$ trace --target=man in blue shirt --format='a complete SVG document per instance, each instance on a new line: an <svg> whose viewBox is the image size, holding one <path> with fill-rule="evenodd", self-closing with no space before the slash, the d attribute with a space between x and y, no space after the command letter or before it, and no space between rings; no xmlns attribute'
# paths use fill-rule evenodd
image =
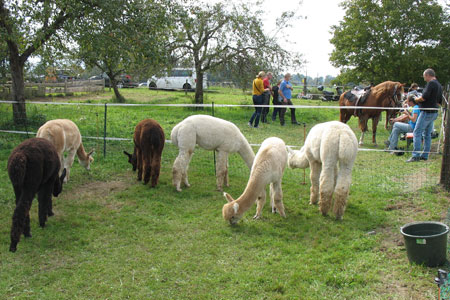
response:
<svg viewBox="0 0 450 300"><path fill-rule="evenodd" d="M421 97L416 100L421 108L421 112L419 116L413 132L413 141L414 147L412 157L406 161L409 162L414 162L422 160L427 160L431 147L431 134L433 130L434 122L437 118L439 105L442 100L442 87L436 78L434 70L430 69L426 69L423 74L423 77L427 84ZM423 137L424 146L423 151L421 151L422 141L422 135Z"/></svg>
<svg viewBox="0 0 450 300"><path fill-rule="evenodd" d="M290 73L286 73L284 77L284 79L280 86L279 90L279 94L281 97L282 105L293 105L292 100L291 102L293 88L291 83L290 82L291 75ZM291 123L296 125L300 125L299 124L296 119L295 112L295 108L290 108L291 114ZM282 126L284 126L285 121L284 119L284 115L286 111L285 107L284 109L280 109L280 121Z"/></svg>

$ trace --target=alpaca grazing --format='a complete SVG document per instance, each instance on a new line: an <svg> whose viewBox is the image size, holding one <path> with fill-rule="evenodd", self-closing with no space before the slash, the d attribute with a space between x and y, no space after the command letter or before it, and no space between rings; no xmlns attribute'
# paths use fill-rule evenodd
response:
<svg viewBox="0 0 450 300"><path fill-rule="evenodd" d="M160 173L161 161L161 155L164 147L165 139L165 135L163 130L159 123L151 119L145 119L138 123L135 129L134 136L134 148L133 155L125 151L123 152L129 157L128 161L132 164L133 171L138 170L138 180L142 181L142 174L144 174L144 184L148 183L151 176L151 187L156 187Z"/></svg>
<svg viewBox="0 0 450 300"><path fill-rule="evenodd" d="M337 121L332 121L315 125L310 131L301 150L296 152L288 147L289 157L288 163L290 168L300 168L304 169L309 166L311 170L310 176L311 184L310 204L317 204L320 192L319 208L322 214L326 215L331 207L333 194L334 192L334 204L333 209L336 219L342 219L345 209L350 186L353 166L358 150L358 142L355 135L348 125Z"/></svg>
<svg viewBox="0 0 450 300"><path fill-rule="evenodd" d="M267 139L262 143L261 147L257 153L251 171L248 183L243 193L239 198L235 200L228 194L224 193L225 197L229 203L225 204L222 211L223 218L231 224L237 223L245 212L252 206L255 201L257 202L257 207L254 219L257 219L261 217L263 207L266 201L266 194L265 187L270 183L270 192L272 212L278 211L281 216L285 218L285 213L282 198L283 197L281 184L282 178L287 162L288 156L285 143L280 138L272 137Z"/></svg>
<svg viewBox="0 0 450 300"><path fill-rule="evenodd" d="M75 154L78 156L79 162L82 166L88 170L90 170L90 165L95 159L91 156L94 151L93 149L88 153L86 153L83 146L80 132L76 124L70 120L66 119L56 119L47 122L39 128L36 137L44 138L50 141L55 147L61 162L61 167L59 174L61 175L63 167L67 170L67 173L64 182L68 182L70 175L70 169L74 160ZM64 152L67 151L68 153L66 158L64 158Z"/></svg>
<svg viewBox="0 0 450 300"><path fill-rule="evenodd" d="M217 190L222 191L224 185L228 186L228 154L238 152L250 169L252 166L255 155L251 147L246 139L237 126L232 123L222 119L206 115L194 115L185 119L174 127L171 133L171 139L173 144L179 148L179 153L173 165L173 183L177 190L181 192L181 181L189 188L187 172L196 144L200 147L207 150L214 150L218 152L216 164L216 170Z"/></svg>
<svg viewBox="0 0 450 300"><path fill-rule="evenodd" d="M39 222L41 227L44 227L48 216L53 216L52 205L52 193L56 197L61 193L63 181L67 171L64 169L60 177L58 175L60 167L60 161L55 148L50 142L45 139L39 138L32 138L23 142L13 150L9 158L7 167L9 176L13 186L16 199L16 205L12 219L10 252L15 252L22 233L27 237L31 237L30 222L30 218L29 213L33 199L38 193L39 211Z"/></svg>

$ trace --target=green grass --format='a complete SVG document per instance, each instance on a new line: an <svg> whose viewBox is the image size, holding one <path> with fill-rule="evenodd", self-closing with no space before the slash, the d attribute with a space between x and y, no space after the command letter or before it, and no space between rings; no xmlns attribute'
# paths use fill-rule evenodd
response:
<svg viewBox="0 0 450 300"><path fill-rule="evenodd" d="M60 196L54 199L55 216L50 218L45 229L38 227L36 200L31 211L32 238L21 240L16 253L8 253L11 218L14 207L13 191L6 170L7 159L12 149L27 136L0 133L0 292L3 299L432 299L438 292L433 280L437 269L409 265L399 231L400 226L411 221L445 219L449 196L434 185L440 172L440 156L433 156L430 162L418 164L405 164L406 156L398 157L382 152L359 152L353 173L349 202L342 223L320 215L316 206L309 205L309 170L306 171L306 185L303 170L287 169L283 178L283 190L287 219L271 214L269 204L264 208L262 220L252 220L255 208L251 208L237 226L230 226L223 221L221 211L225 199L215 188L213 153L197 148L189 168L189 179L192 186L177 194L171 183L171 168L178 151L170 144L166 144L163 154L160 182L154 190L138 182L121 150L132 150L132 141L109 141L104 158L102 140L85 139L86 149L96 148L95 161L88 173L75 161L71 174L71 179ZM188 108L110 106L108 110L107 137L131 138L135 124L143 118L154 118L160 122L169 140L172 127L187 116L198 113L212 114L210 108L199 111ZM103 136L104 107L29 104L27 114L37 120L27 128L34 132L46 119L69 118L76 122L85 136ZM270 124L256 130L246 126L253 109L215 107L214 114L235 123L251 143L259 144L268 136L278 136L291 145L303 145L304 126ZM135 90L122 90L128 103L192 103L193 93ZM231 187L224 189L236 198L241 194L248 180L249 171L239 156L231 154L229 164ZM251 96L234 89L216 88L205 95L205 103L226 104L251 104ZM316 123L338 119L338 110L326 109L321 110L303 109L297 113L299 121L306 123L306 132ZM112 92L95 95L79 95L54 101L103 103L111 101ZM11 113L10 105L0 104L0 129L11 129ZM295 99L295 104L324 105L337 104ZM380 123L378 138L379 145L389 136ZM359 137L356 120L352 119L350 125Z"/></svg>

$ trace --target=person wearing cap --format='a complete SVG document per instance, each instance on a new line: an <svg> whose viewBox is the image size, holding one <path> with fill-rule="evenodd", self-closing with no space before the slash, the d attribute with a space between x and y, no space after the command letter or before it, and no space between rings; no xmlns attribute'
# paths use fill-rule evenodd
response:
<svg viewBox="0 0 450 300"><path fill-rule="evenodd" d="M263 79L265 75L265 71L260 71L256 77L253 82L253 89L252 93L253 103L255 106L255 111L252 115L248 123L249 126L252 127L258 128L261 114L262 107L258 107L255 105L262 105L263 101L263 94L265 90L269 91L269 89L264 89Z"/></svg>

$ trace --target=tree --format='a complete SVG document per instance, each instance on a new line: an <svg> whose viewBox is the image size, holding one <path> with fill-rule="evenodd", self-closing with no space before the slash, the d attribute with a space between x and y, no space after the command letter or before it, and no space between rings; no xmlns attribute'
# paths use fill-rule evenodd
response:
<svg viewBox="0 0 450 300"><path fill-rule="evenodd" d="M167 52L164 46L170 19L166 13L167 7L166 2L155 0L136 0L132 1L124 0L114 0L102 3L98 9L86 17L80 25L80 31L73 37L78 46L73 51L74 55L81 59L84 63L91 67L97 67L108 75L117 101L122 102L126 101L117 89L121 74L125 72L129 73L136 69L150 68L156 66L163 65L167 56Z"/></svg>
<svg viewBox="0 0 450 300"><path fill-rule="evenodd" d="M335 47L331 55L330 60L335 67L341 67L341 75L337 77L344 82L355 82L368 81L376 83L388 80L394 80L407 83L421 82L422 71L431 66L437 71L441 80L448 81L449 77L448 70L440 69L443 64L448 65L449 55L448 49L444 51L443 39L449 39L443 36L443 32L448 32L447 16L440 5L434 0L345 0L342 5L346 11L344 19L336 26L332 27L333 36L330 41Z"/></svg>
<svg viewBox="0 0 450 300"><path fill-rule="evenodd" d="M62 32L63 26L69 21L81 18L94 4L88 0L77 1L63 0L47 1L49 0L37 1L27 0L6 2L5 0L0 0L0 40L5 42L7 47L10 73L12 77L12 92L13 100L18 102L13 104L13 117L16 124L24 123L26 119L26 112L24 90L25 90L24 79L24 67L27 60L41 48L45 44Z"/></svg>
<svg viewBox="0 0 450 300"><path fill-rule="evenodd" d="M176 5L174 15L175 19L172 47L178 57L184 58L184 63L194 66L197 77L195 98L195 102L199 104L203 103L203 77L205 72L221 67L225 70L232 70L233 76L242 87L242 82L249 82L247 76L251 77L250 82L261 69L267 70L280 65L282 61L287 66L292 60L292 55L281 48L277 42L276 38L267 36L262 29L261 12L244 4L238 5L227 4L223 2L215 4L198 4L192 2L186 5L180 4ZM284 19L291 19L293 14L286 14ZM186 58L191 61L186 62Z"/></svg>

